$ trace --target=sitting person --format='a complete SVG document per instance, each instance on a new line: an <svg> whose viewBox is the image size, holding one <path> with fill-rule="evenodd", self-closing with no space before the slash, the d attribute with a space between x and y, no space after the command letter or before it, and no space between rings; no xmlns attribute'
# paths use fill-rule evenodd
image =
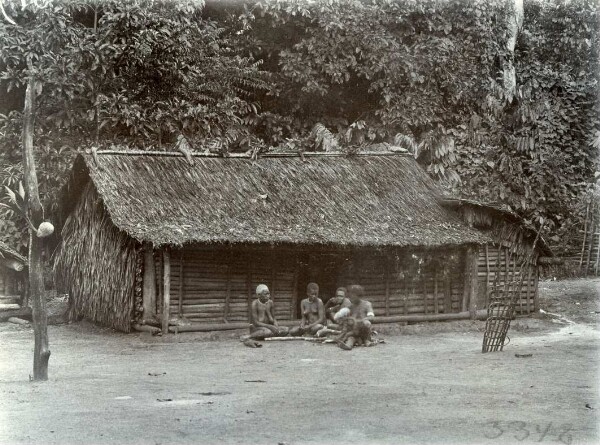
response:
<svg viewBox="0 0 600 445"><path fill-rule="evenodd" d="M320 330L326 326L324 306L322 300L318 297L319 289L317 283L309 283L307 287L307 298L301 301L301 305L302 319L299 327L296 327L290 330L290 335L294 336L307 335L315 335Z"/></svg>
<svg viewBox="0 0 600 445"><path fill-rule="evenodd" d="M344 304L344 306L334 317L335 321L342 325L342 332L336 340L341 348L347 350L351 350L355 345L362 344L369 347L371 344L371 322L374 318L374 312L371 303L363 299L364 295L364 287L357 285L353 285L348 288L350 299L349 304Z"/></svg>
<svg viewBox="0 0 600 445"><path fill-rule="evenodd" d="M326 317L330 322L335 323L334 317L337 312L344 306L350 306L350 301L346 297L347 291L345 287L341 287L336 290L336 295L328 300L325 305L325 309Z"/></svg>
<svg viewBox="0 0 600 445"><path fill-rule="evenodd" d="M242 337L243 341L248 339L257 340L264 340L265 338L277 336L287 336L290 330L286 327L280 327L275 319L274 310L274 303L270 298L270 291L266 285L261 284L256 287L256 293L257 299L253 301L251 308L251 316L250 335Z"/></svg>

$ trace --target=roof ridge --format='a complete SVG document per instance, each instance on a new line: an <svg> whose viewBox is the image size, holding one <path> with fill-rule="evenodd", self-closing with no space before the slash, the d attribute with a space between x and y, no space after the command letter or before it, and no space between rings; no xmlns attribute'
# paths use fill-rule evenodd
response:
<svg viewBox="0 0 600 445"><path fill-rule="evenodd" d="M412 157L411 153L389 151L385 152L375 151L366 151L364 152L350 154L345 152L306 152L264 153L259 155L259 158L278 158L295 157L299 158L304 157L362 157L367 156L372 157L376 156L397 157ZM185 157L184 153L177 151L155 151L133 150L97 150L96 155L142 156L171 157ZM191 152L191 156L195 157L218 158L252 159L252 155L247 153L231 153L224 155L215 153Z"/></svg>

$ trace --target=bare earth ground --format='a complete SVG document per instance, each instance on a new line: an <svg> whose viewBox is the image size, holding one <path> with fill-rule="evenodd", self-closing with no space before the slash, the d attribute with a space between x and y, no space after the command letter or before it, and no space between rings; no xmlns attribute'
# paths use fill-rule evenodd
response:
<svg viewBox="0 0 600 445"><path fill-rule="evenodd" d="M600 443L600 396L599 391L600 333L597 322L600 309L600 279L541 282L541 308L553 314L515 320L509 333L511 341L502 353L480 354L484 322L459 322L379 327L387 344L346 352L335 347L304 342L266 343L262 349L247 349L236 340L237 333L172 335L165 338L136 334L125 335L83 323L50 327L51 351L49 382L32 384L27 380L32 364L33 330L8 323L0 324L0 444L9 443L163 443L242 443L246 444L355 443L471 443L494 444L527 443ZM516 358L515 353L533 356Z"/></svg>

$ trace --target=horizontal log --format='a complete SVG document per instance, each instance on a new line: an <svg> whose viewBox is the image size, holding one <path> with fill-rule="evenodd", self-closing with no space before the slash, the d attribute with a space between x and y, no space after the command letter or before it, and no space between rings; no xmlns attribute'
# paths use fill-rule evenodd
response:
<svg viewBox="0 0 600 445"><path fill-rule="evenodd" d="M8 295L0 295L0 304L17 304L21 301L21 297L20 296Z"/></svg>
<svg viewBox="0 0 600 445"><path fill-rule="evenodd" d="M459 313L419 315L407 315L387 316L375 317L373 324L385 323L412 322L441 321L467 319L471 318L469 312L461 312ZM219 323L209 324L197 323L187 326L173 327L169 327L169 332L205 332L227 330L248 329L250 324L241 322L233 322L231 323ZM477 311L476 316L477 319L487 319L487 311ZM299 322L296 320L292 321L287 321L279 323L282 326L296 326Z"/></svg>
<svg viewBox="0 0 600 445"><path fill-rule="evenodd" d="M185 294L181 305L207 304L212 304L219 303L223 304L225 301L225 295L221 298L188 298ZM171 299L171 305L178 305L179 301L179 298Z"/></svg>
<svg viewBox="0 0 600 445"><path fill-rule="evenodd" d="M30 321L21 318L15 317L9 317L7 321L14 324L23 325L29 325L30 323Z"/></svg>
<svg viewBox="0 0 600 445"><path fill-rule="evenodd" d="M173 333L178 332L202 332L219 331L226 330L245 329L249 329L250 323L223 323L221 324L194 324L186 326L173 327L169 327L169 332Z"/></svg>
<svg viewBox="0 0 600 445"><path fill-rule="evenodd" d="M19 307L18 309L4 310L0 312L0 322L6 322L9 318L14 317L29 319L31 318L31 308L28 307L22 308Z"/></svg>
<svg viewBox="0 0 600 445"><path fill-rule="evenodd" d="M406 313L409 314L417 314L424 313L426 312L423 305L419 306L417 306L407 307ZM400 308L390 308L390 313L404 313L404 310ZM434 305L428 305L427 313L428 312L434 313ZM441 310L440 307L442 305L438 305L438 311ZM458 303L454 308L458 308L459 307Z"/></svg>
<svg viewBox="0 0 600 445"><path fill-rule="evenodd" d="M541 265L563 265L564 263L564 259L560 257L549 257L543 256L538 258L537 263Z"/></svg>
<svg viewBox="0 0 600 445"><path fill-rule="evenodd" d="M149 332L154 335L158 334L162 330L160 328L148 325L135 324L131 326L135 331L142 332Z"/></svg>
<svg viewBox="0 0 600 445"><path fill-rule="evenodd" d="M372 323L385 323L408 322L444 321L449 320L453 320L470 319L471 317L470 312L466 311L457 313L441 314L413 315L384 316L375 318ZM487 311L481 310L476 312L476 319L483 320L487 318Z"/></svg>
<svg viewBox="0 0 600 445"><path fill-rule="evenodd" d="M225 323L225 320L222 318L213 318L209 319L190 319L193 325L194 324L218 324Z"/></svg>

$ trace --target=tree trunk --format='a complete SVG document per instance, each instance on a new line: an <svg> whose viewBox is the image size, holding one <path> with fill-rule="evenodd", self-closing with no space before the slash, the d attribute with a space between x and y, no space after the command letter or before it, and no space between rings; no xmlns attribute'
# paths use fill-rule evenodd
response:
<svg viewBox="0 0 600 445"><path fill-rule="evenodd" d="M47 312L43 280L42 247L43 239L37 237L34 228L39 226L43 219L43 211L39 196L38 186L33 149L33 137L36 83L34 78L30 77L26 90L23 121L23 132L22 136L24 181L26 194L26 211L33 226L29 230L30 234L29 253L29 295L32 305L32 314L35 344L34 349L34 359L33 380L48 380L48 364L50 353L48 342L47 323Z"/></svg>
<svg viewBox="0 0 600 445"><path fill-rule="evenodd" d="M170 314L170 277L171 273L170 266L170 255L169 248L165 247L163 250L163 271L164 275L163 284L164 287L163 292L163 300L162 323L162 331L163 335L168 334L168 330Z"/></svg>
<svg viewBox="0 0 600 445"><path fill-rule="evenodd" d="M508 22L507 25L510 32L506 45L507 53L503 60L502 66L503 72L503 84L505 97L510 104L516 94L516 73L514 63L514 52L518 35L522 27L524 17L523 0L508 0L512 9L511 13L507 17Z"/></svg>

